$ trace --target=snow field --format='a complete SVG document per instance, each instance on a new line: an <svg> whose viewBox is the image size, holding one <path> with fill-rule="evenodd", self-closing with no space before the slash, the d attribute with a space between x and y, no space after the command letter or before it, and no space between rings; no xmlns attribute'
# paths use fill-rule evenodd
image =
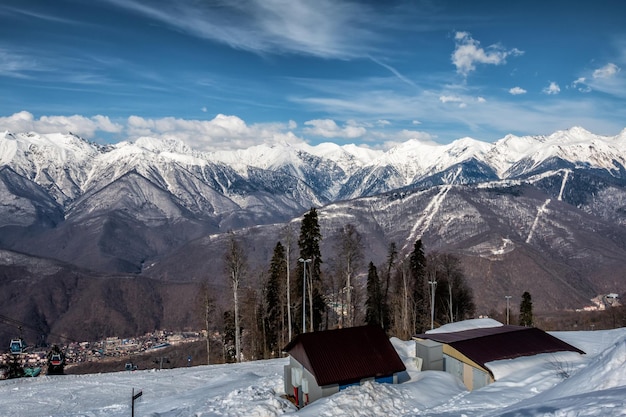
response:
<svg viewBox="0 0 626 417"><path fill-rule="evenodd" d="M418 372L415 363L415 342L391 338L392 343L407 366L407 381L398 385L371 383L350 387L332 396L319 400L299 411L283 397L283 367L287 362L285 358L237 364L202 366L159 371L151 370L85 375L49 376L0 381L0 417L79 416L94 417L130 415L132 389L143 391L143 396L135 403L135 415L147 417L195 416L268 417L287 415L310 417L357 416L373 417L412 416L451 417L529 417L534 416L567 417L601 417L626 416L626 328L607 331L581 332L556 332L552 334L585 351L587 355L568 353L547 354L489 363L498 380L489 386L470 392L452 375L434 371ZM458 330L493 324L482 321L471 321L456 325Z"/></svg>

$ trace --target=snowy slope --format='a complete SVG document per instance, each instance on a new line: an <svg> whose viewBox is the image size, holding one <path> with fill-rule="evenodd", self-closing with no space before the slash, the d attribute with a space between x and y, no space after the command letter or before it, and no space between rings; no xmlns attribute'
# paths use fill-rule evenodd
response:
<svg viewBox="0 0 626 417"><path fill-rule="evenodd" d="M9 417L60 416L130 416L132 388L143 391L143 396L135 403L135 416L230 416L235 417L293 415L312 417L325 416L386 416L476 417L489 416L583 416L600 417L623 416L626 409L626 328L609 331L552 333L558 337L585 350L588 355L554 354L491 363L501 376L496 382L484 388L470 392L452 375L436 371L418 372L414 365L414 343L392 339L394 346L407 365L410 381L397 385L370 383L349 388L328 398L319 400L299 411L281 397L283 390L282 371L287 359L280 359L229 365L204 366L157 371L151 370L92 375L42 376L38 378L0 381L0 414ZM563 368L571 373L566 378L562 373Z"/></svg>

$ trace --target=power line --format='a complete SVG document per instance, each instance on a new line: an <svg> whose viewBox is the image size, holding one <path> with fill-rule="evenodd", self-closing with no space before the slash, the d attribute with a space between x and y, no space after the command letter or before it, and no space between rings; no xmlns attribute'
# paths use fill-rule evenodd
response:
<svg viewBox="0 0 626 417"><path fill-rule="evenodd" d="M33 326L29 324L7 316L0 314L0 320L11 326L18 328L20 331L25 328L38 333L38 334L42 334L48 337L52 336L56 338L62 339L68 342L76 342L76 341L68 337L51 332L47 332L38 326Z"/></svg>

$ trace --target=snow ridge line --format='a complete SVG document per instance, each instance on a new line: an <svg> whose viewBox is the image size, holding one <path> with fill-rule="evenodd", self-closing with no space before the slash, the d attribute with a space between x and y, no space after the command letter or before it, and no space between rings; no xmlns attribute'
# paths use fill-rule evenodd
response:
<svg viewBox="0 0 626 417"><path fill-rule="evenodd" d="M526 243L530 243L531 240L538 223L540 217L544 212L545 214L548 205L551 201L551 199L547 199L542 206L538 208L537 214L531 227L531 229L528 236L526 240Z"/></svg>

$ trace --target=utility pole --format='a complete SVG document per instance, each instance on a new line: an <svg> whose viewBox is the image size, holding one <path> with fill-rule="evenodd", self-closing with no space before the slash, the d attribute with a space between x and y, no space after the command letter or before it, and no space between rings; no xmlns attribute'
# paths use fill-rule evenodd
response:
<svg viewBox="0 0 626 417"><path fill-rule="evenodd" d="M511 297L512 296L509 295L505 296L506 302L506 324L509 325L510 319L510 304L509 304Z"/></svg>
<svg viewBox="0 0 626 417"><path fill-rule="evenodd" d="M303 263L303 290L302 295L303 299L302 304L302 333L306 333L306 268L308 263L311 262L311 258L307 259L299 258L299 262Z"/></svg>
<svg viewBox="0 0 626 417"><path fill-rule="evenodd" d="M437 280L431 280L433 281L428 281L429 286L430 284L431 290L431 330L434 329L434 321L435 301L435 292L437 284Z"/></svg>

